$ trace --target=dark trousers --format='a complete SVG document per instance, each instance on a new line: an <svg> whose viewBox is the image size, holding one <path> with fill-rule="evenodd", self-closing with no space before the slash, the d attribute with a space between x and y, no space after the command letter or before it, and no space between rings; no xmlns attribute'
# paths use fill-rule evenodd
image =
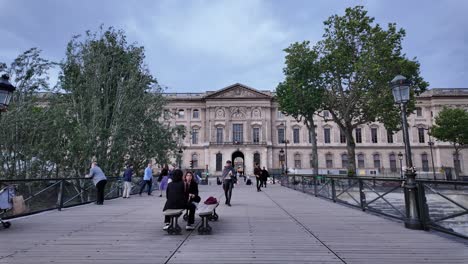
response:
<svg viewBox="0 0 468 264"><path fill-rule="evenodd" d="M140 189L140 190L139 194L141 195L144 190L144 188L145 188L147 184L148 186L148 195L151 195L152 189L152 180L144 180Z"/></svg>
<svg viewBox="0 0 468 264"><path fill-rule="evenodd" d="M226 204L230 204L231 199L232 195L233 183L232 179L226 179L225 181L224 179L223 187L225 195L226 200Z"/></svg>
<svg viewBox="0 0 468 264"><path fill-rule="evenodd" d="M256 181L257 191L260 191L261 189L262 181L260 177L256 177Z"/></svg>
<svg viewBox="0 0 468 264"><path fill-rule="evenodd" d="M104 201L104 192L105 186L107 182L107 180L100 180L96 185L96 204L98 204L102 205Z"/></svg>
<svg viewBox="0 0 468 264"><path fill-rule="evenodd" d="M191 202L190 201L187 205L187 209L189 210L188 214L188 218L187 223L189 225L193 225L195 221L195 216L196 206ZM165 216L164 222L166 223L170 223L170 216Z"/></svg>
<svg viewBox="0 0 468 264"><path fill-rule="evenodd" d="M265 177L263 180L262 178L262 183L263 187L265 187L266 189L267 185L267 180Z"/></svg>

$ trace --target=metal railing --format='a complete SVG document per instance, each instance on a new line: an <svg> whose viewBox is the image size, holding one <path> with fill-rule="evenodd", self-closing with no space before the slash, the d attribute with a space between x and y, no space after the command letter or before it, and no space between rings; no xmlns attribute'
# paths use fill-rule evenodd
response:
<svg viewBox="0 0 468 264"><path fill-rule="evenodd" d="M282 185L299 191L347 205L396 219L404 221L406 217L406 209L404 180L397 178L383 178L363 176L355 177L332 175L321 175L317 176L305 175L283 175L280 180ZM433 229L468 239L468 182L452 181L417 180L419 216L422 225L425 230Z"/></svg>
<svg viewBox="0 0 468 264"><path fill-rule="evenodd" d="M22 195L27 208L27 212L19 214L13 214L13 210L0 212L0 216L5 219L28 215L55 209L60 210L64 208L90 203L96 201L95 187L91 179L87 178L55 178L53 179L32 179L10 180L0 180L0 188L9 185L14 185L16 189L16 195ZM122 177L107 177L107 183L104 191L106 200L118 198L122 195L123 186ZM132 188L132 195L138 192L135 187L140 186L143 177L132 177L132 181L135 183Z"/></svg>

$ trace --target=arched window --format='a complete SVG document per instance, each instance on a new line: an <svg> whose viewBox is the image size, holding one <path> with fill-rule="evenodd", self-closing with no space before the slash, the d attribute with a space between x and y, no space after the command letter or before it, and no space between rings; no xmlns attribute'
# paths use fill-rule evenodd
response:
<svg viewBox="0 0 468 264"><path fill-rule="evenodd" d="M325 155L326 164L326 168L333 168L333 155L330 153L329 153Z"/></svg>
<svg viewBox="0 0 468 264"><path fill-rule="evenodd" d="M380 155L378 154L374 154L373 157L374 168L381 168L381 166Z"/></svg>
<svg viewBox="0 0 468 264"><path fill-rule="evenodd" d="M358 157L358 168L362 169L365 168L365 159L364 154L358 154L357 159Z"/></svg>
<svg viewBox="0 0 468 264"><path fill-rule="evenodd" d="M422 169L424 172L428 172L429 170L429 166L428 155L424 153L424 154L421 155Z"/></svg>
<svg viewBox="0 0 468 264"><path fill-rule="evenodd" d="M192 153L192 164L193 168L198 168L198 154L194 153L193 155Z"/></svg>
<svg viewBox="0 0 468 264"><path fill-rule="evenodd" d="M260 154L258 153L254 153L253 157L254 165L255 167L255 164L261 165L260 160Z"/></svg>
<svg viewBox="0 0 468 264"><path fill-rule="evenodd" d="M298 153L297 152L294 156L294 162L295 168L301 168L301 155Z"/></svg>
<svg viewBox="0 0 468 264"><path fill-rule="evenodd" d="M198 109L194 109L192 113L192 118L195 119L199 119L200 115L199 117L199 110Z"/></svg>
<svg viewBox="0 0 468 264"><path fill-rule="evenodd" d="M348 163L349 165L348 159L348 155L346 154L342 154L341 156L342 164L342 168L348 168Z"/></svg>
<svg viewBox="0 0 468 264"><path fill-rule="evenodd" d="M390 164L390 168L391 172L397 172L397 167L396 158L395 154L390 154L389 157Z"/></svg>
<svg viewBox="0 0 468 264"><path fill-rule="evenodd" d="M179 109L178 112L178 118L180 119L184 119L185 115L185 111L183 109Z"/></svg>
<svg viewBox="0 0 468 264"><path fill-rule="evenodd" d="M222 171L222 155L221 153L217 153L216 156L216 171Z"/></svg>

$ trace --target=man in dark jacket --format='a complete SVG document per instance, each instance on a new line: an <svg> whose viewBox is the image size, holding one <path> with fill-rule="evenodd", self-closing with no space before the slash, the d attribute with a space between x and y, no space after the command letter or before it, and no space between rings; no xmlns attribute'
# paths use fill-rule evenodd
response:
<svg viewBox="0 0 468 264"><path fill-rule="evenodd" d="M255 163L254 174L256 178L256 182L257 190L259 192L261 191L262 177L262 169L261 171L260 167L258 163L256 165Z"/></svg>
<svg viewBox="0 0 468 264"><path fill-rule="evenodd" d="M263 167L262 172L262 183L263 187L267 188L265 187L267 187L267 182L269 175L269 174L265 167Z"/></svg>

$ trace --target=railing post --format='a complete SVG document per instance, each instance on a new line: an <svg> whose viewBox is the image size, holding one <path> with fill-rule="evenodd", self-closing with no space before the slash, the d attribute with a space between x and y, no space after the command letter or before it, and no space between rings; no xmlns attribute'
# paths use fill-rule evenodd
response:
<svg viewBox="0 0 468 264"><path fill-rule="evenodd" d="M319 176L315 175L314 178L314 194L316 198L317 196L317 179L318 181L317 177Z"/></svg>
<svg viewBox="0 0 468 264"><path fill-rule="evenodd" d="M295 191L296 189L296 177L294 174L293 179L293 187Z"/></svg>
<svg viewBox="0 0 468 264"><path fill-rule="evenodd" d="M303 193L305 193L305 187L303 186L305 186L304 182L305 184L305 177L303 176L301 176L302 188Z"/></svg>
<svg viewBox="0 0 468 264"><path fill-rule="evenodd" d="M57 200L57 207L58 211L61 211L63 206L63 191L64 187L63 189L64 180L61 180L59 186L59 190Z"/></svg>
<svg viewBox="0 0 468 264"><path fill-rule="evenodd" d="M332 177L331 179L332 193L332 198L333 202L336 202L336 194L335 181Z"/></svg>
<svg viewBox="0 0 468 264"><path fill-rule="evenodd" d="M366 197L364 191L363 184L363 180L361 179L359 179L359 186L360 198L360 202L361 210L364 211L366 210Z"/></svg>

